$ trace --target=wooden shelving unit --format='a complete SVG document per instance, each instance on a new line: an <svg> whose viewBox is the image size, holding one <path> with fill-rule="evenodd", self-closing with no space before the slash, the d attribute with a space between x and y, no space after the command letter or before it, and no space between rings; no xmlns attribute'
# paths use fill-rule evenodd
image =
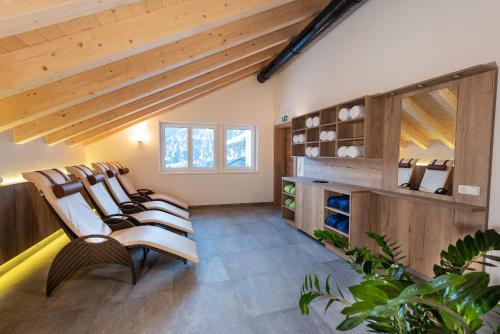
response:
<svg viewBox="0 0 500 334"><path fill-rule="evenodd" d="M339 158L337 154L338 150L341 146L364 146L365 152L364 157L359 158L377 159L381 159L382 145L382 138L380 134L382 130L382 120L376 117L377 112L376 107L371 96L365 96L314 112L304 115L292 119L292 135L300 134L304 134L306 139L304 144L292 144L292 155L298 157L306 157L306 147L319 147L320 154L318 158ZM362 105L365 109L365 117L353 120L340 121L338 117L339 111L343 108L350 108L356 105ZM336 139L331 141L324 141L320 140L320 133L323 131L336 131ZM320 123L318 127L310 128L306 128L306 120L316 116L320 117Z"/></svg>
<svg viewBox="0 0 500 334"><path fill-rule="evenodd" d="M295 194L287 193L289 192L284 191L285 186L289 185L293 185L293 187L296 187L295 183L289 181L283 180L282 183L282 218L286 219L290 221L294 224L295 224L295 209L289 208L286 204L285 206L285 201L288 199L293 199L295 202Z"/></svg>
<svg viewBox="0 0 500 334"><path fill-rule="evenodd" d="M351 208L351 197L349 192L340 191L340 190L325 189L324 201L325 201L323 220L324 224L324 229L335 233L346 239L349 243L350 239L351 224L350 213L351 212L347 212L340 209L328 206L328 198L333 197L349 196L349 208ZM332 226L326 224L326 219L332 215L340 215L346 217L348 222L349 229L348 233L342 231Z"/></svg>

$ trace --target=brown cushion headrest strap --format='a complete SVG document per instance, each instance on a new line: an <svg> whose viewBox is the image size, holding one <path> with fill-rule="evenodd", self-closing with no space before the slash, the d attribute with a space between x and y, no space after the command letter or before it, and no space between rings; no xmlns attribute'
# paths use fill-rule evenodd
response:
<svg viewBox="0 0 500 334"><path fill-rule="evenodd" d="M120 175L124 175L129 173L129 169L127 168L119 168L118 170L120 174Z"/></svg>
<svg viewBox="0 0 500 334"><path fill-rule="evenodd" d="M53 190L54 194L57 198L61 198L67 196L80 192L83 188L83 184L79 181L75 181L77 182L71 182L63 184L59 184L53 185Z"/></svg>
<svg viewBox="0 0 500 334"><path fill-rule="evenodd" d="M93 185L94 185L103 181L104 181L104 174L92 174L94 175L89 175L87 178L90 184Z"/></svg>
<svg viewBox="0 0 500 334"><path fill-rule="evenodd" d="M118 175L118 171L116 170L109 170L109 168L106 172L108 177L110 178L115 177Z"/></svg>
<svg viewBox="0 0 500 334"><path fill-rule="evenodd" d="M446 171L448 166L447 165L447 164L449 160L445 160L442 164L437 164L435 163L439 160L434 160L432 163L427 166L427 169L431 170Z"/></svg>

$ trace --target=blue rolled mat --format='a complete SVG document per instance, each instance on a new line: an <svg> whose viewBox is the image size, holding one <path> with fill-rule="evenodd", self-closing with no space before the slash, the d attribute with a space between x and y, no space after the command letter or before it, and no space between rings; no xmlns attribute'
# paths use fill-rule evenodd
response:
<svg viewBox="0 0 500 334"><path fill-rule="evenodd" d="M343 211L349 212L349 204L350 200L348 195L343 195L339 196L332 196L328 198L327 203L328 206L334 208L339 209Z"/></svg>
<svg viewBox="0 0 500 334"><path fill-rule="evenodd" d="M350 233L349 232L349 223L347 219L345 219L337 223L336 228L337 229L342 232L346 234Z"/></svg>

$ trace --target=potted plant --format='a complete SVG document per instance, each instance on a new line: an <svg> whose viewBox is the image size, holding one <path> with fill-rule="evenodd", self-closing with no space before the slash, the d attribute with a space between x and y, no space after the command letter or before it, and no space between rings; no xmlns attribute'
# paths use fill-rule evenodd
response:
<svg viewBox="0 0 500 334"><path fill-rule="evenodd" d="M327 299L325 313L333 303L341 303L344 307L341 312L346 317L336 328L341 331L351 330L363 323L374 333L474 333L486 324L482 317L489 312L496 311L500 297L500 285L490 285L489 274L474 267L494 266L494 262L500 261L500 257L491 255L491 251L500 250L500 235L494 230L478 231L473 236L469 235L448 247L447 251L442 251L440 263L435 265L433 269L435 275L430 281L419 282L405 271L406 267L400 261L404 258L396 243L373 232L367 235L376 242L380 250L380 254L375 254L366 247L352 246L339 236L331 232L317 230L314 235L322 241L326 241L343 250L347 257L347 261L362 278L362 282L349 288L351 296L346 297L346 293L337 286L333 288L329 275L324 283L320 282L316 274L307 274L303 284L299 303L302 314L309 314L309 305L313 300L322 297ZM500 333L500 326L496 330L491 328L492 332Z"/></svg>

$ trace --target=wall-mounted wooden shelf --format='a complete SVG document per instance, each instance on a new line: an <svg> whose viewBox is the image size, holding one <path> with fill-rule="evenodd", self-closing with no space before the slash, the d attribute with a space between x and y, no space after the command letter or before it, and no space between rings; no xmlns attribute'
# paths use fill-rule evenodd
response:
<svg viewBox="0 0 500 334"><path fill-rule="evenodd" d="M319 147L320 151L318 158L330 158L353 159L349 158L338 157L338 149L342 146L350 146L355 145L364 147L364 158L373 159L380 159L382 150L382 137L379 135L382 131L382 119L376 116L383 114L373 102L372 97L366 96L307 114L292 119L292 129L293 133L305 133L306 137L305 147L292 150L293 156L300 157L306 157L306 147ZM338 113L343 107L350 108L356 105L362 105L365 109L365 115L363 118L344 121L338 120ZM326 141L320 140L320 133L323 131L336 131L336 139L331 141ZM318 127L306 128L306 122L307 118L311 118L319 115L320 123Z"/></svg>

